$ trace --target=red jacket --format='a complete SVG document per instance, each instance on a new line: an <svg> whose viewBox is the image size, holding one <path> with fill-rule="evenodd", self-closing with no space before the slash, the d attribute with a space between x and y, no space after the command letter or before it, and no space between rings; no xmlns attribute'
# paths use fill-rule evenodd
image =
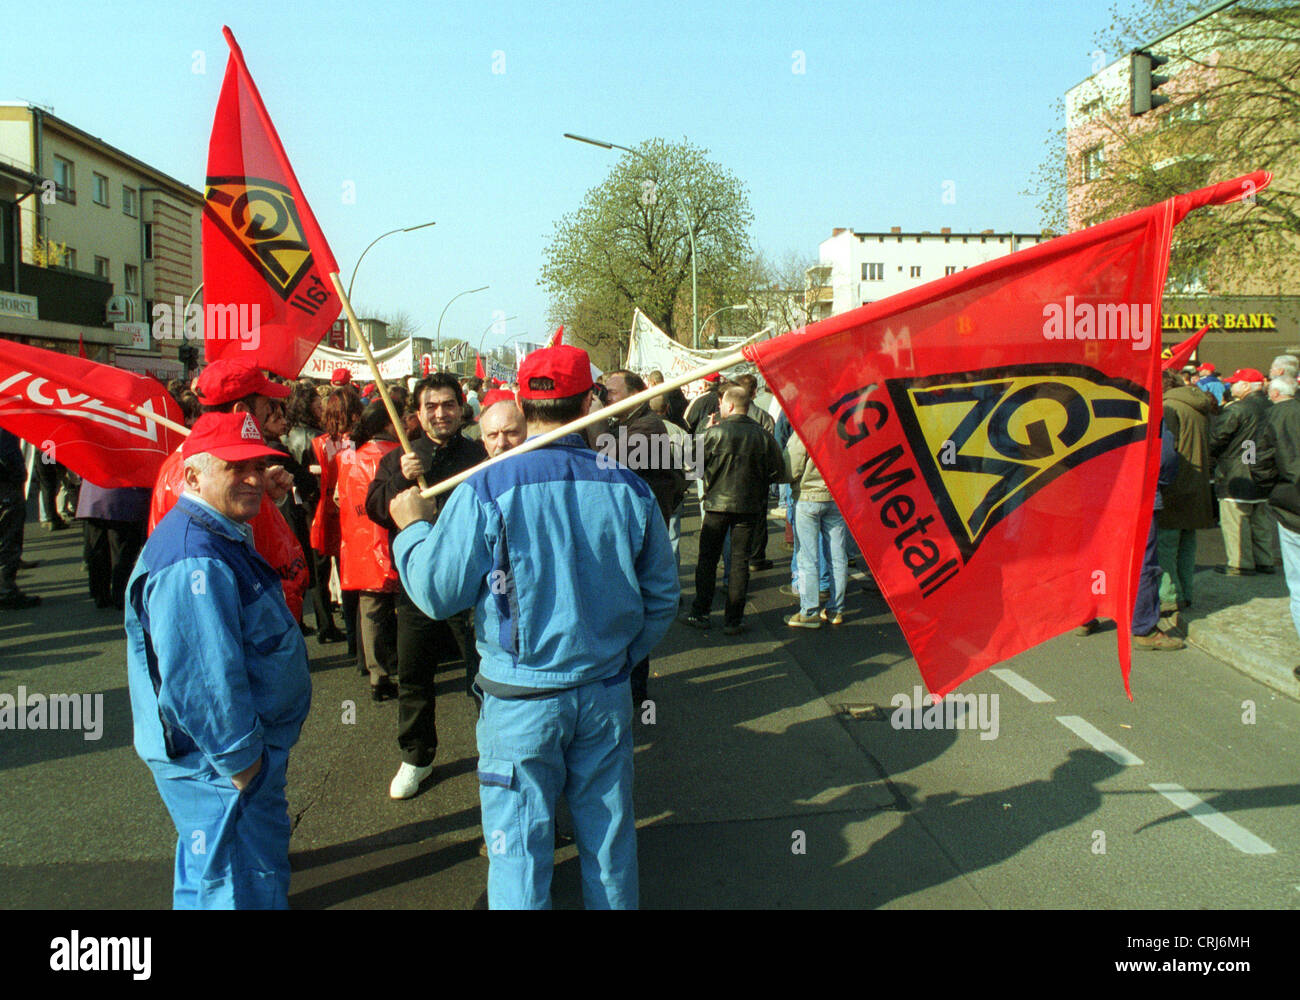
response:
<svg viewBox="0 0 1300 1000"><path fill-rule="evenodd" d="M312 440L312 446L320 472L320 497L311 526L309 539L311 547L321 554L338 558L340 541L339 509L334 500L334 493L338 480L338 456L340 451L353 449L350 437L344 433L337 442L327 434L322 434Z"/></svg>
<svg viewBox="0 0 1300 1000"><path fill-rule="evenodd" d="M338 489L340 500L341 543L340 576L341 589L377 592L395 592L399 586L399 576L393 565L387 530L370 519L365 510L366 493L375 475L380 459L399 445L393 441L374 439L355 450L340 453L338 457Z"/></svg>
<svg viewBox="0 0 1300 1000"><path fill-rule="evenodd" d="M254 546L280 578L286 604L296 620L301 622L304 595L309 583L309 574L303 551L287 521L273 502L264 493L260 509L249 523L253 531ZM148 529L150 533L171 509L184 489L184 464L179 448L165 459L160 469L151 499Z"/></svg>

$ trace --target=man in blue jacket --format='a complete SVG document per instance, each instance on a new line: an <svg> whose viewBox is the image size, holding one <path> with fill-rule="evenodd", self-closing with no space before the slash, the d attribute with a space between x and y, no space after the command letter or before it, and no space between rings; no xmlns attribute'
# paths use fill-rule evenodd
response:
<svg viewBox="0 0 1300 1000"><path fill-rule="evenodd" d="M279 454L266 446L252 413L207 413L197 421L183 447L185 491L145 543L127 586L127 659L136 751L149 767L178 833L173 904L176 909L287 909L290 824L285 793L288 756L310 707L310 683L304 638L284 599L279 576L255 550L249 523L261 506L267 467Z"/></svg>
<svg viewBox="0 0 1300 1000"><path fill-rule="evenodd" d="M632 792L633 754L630 673L666 633L677 609L679 595L675 563L658 503L643 479L623 466L602 460L577 433L477 472L455 490L433 525L433 504L409 489L391 501L390 512L400 531L393 544L394 561L408 595L426 614L439 619L473 606L481 661L476 683L484 698L478 728L480 802L490 865L487 894L491 908L547 908L550 903L556 799L563 792L571 810L580 853L584 900L588 908L635 908L639 891ZM525 359L519 372L520 400L531 438L588 413L593 385L587 352L568 345L536 351Z"/></svg>

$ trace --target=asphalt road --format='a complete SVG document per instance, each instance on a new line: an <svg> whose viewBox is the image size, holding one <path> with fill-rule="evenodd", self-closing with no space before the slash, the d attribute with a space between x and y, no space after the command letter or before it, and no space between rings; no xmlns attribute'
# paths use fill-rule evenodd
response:
<svg viewBox="0 0 1300 1000"><path fill-rule="evenodd" d="M805 632L783 624L793 605L777 588L789 579L779 567L752 577L748 633L732 638L675 625L652 662L653 721L639 728L636 787L642 904L646 908L1300 908L1300 785L1295 762L1300 706L1192 647L1179 653L1134 653L1133 702L1123 694L1112 628L1089 637L1062 636L966 683L975 711L943 729L897 729L893 699L913 695L921 679L883 602L852 583L844 626ZM132 750L120 614L95 610L85 590L76 531L50 535L28 524L26 557L43 561L21 581L45 603L33 611L0 613L0 692L102 694L103 732L0 731L0 906L7 908L167 908L175 834L147 770ZM480 856L472 704L465 696L463 668L450 664L438 677L440 747L434 780L409 802L389 801L386 787L396 768L395 703L370 703L364 682L340 653L312 641L314 706L289 766L294 908L481 908L488 862ZM575 848L566 843L557 850L555 905L581 906ZM688 518L683 542L684 592L692 593L696 520ZM783 553L775 521L768 555Z"/></svg>

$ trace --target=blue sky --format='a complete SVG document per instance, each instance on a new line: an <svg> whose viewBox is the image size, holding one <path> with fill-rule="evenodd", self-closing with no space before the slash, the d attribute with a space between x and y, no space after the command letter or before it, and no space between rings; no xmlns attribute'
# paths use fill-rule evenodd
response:
<svg viewBox="0 0 1300 1000"><path fill-rule="evenodd" d="M406 310L431 338L444 305L461 290L487 284L491 289L459 299L447 313L442 333L478 342L498 315L513 316L504 335L539 341L547 332L547 299L536 278L554 223L607 174L617 154L561 138L570 131L632 146L649 137L688 138L747 184L754 216L753 244L776 258L795 250L811 258L833 227L1037 231L1041 219L1027 188L1055 122L1054 102L1092 71L1096 34L1108 24L1111 1L1021 2L618 3L434 3L341 4L74 2L56 18L32 17L0 65L0 98L52 105L56 114L201 190L212 118L227 58L221 25L230 25L346 279L366 243L386 230L437 219L435 228L390 237L370 252L356 278L355 305L369 311ZM946 181L953 182L954 203L942 200Z"/></svg>

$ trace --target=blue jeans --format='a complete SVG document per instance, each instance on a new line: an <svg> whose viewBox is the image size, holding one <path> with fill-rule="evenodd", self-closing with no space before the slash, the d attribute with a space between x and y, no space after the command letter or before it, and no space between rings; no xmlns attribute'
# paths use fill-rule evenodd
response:
<svg viewBox="0 0 1300 1000"><path fill-rule="evenodd" d="M820 604L817 588L821 575L815 563L823 547L829 547L829 568L832 583L827 608L828 614L843 613L847 584L847 527L843 517L834 503L800 500L796 507L795 531L799 544L799 587L801 610L805 616L815 614Z"/></svg>
<svg viewBox="0 0 1300 1000"><path fill-rule="evenodd" d="M482 823L489 856L488 898L491 909L549 909L554 857L556 799L563 792L571 810L580 859L584 903L588 909L636 909L639 890L633 791L632 701L627 677L612 682L599 681L538 698L504 699L485 694L477 728Z"/></svg>
<svg viewBox="0 0 1300 1000"><path fill-rule="evenodd" d="M1300 634L1300 533L1293 532L1279 524L1278 529L1284 571L1290 596L1290 610L1297 633Z"/></svg>
<svg viewBox="0 0 1300 1000"><path fill-rule="evenodd" d="M677 506L668 523L668 535L676 563L678 575L680 576L680 549L681 523L684 501Z"/></svg>
<svg viewBox="0 0 1300 1000"><path fill-rule="evenodd" d="M833 584L831 568L831 559L828 539L824 535L820 541L820 565L819 590L830 592ZM797 592L799 588L799 568L798 563L800 543L798 534L795 530L793 549L791 560L791 588ZM788 485L782 485L782 499L786 506L787 520L793 527L796 523L797 511L797 504Z"/></svg>

